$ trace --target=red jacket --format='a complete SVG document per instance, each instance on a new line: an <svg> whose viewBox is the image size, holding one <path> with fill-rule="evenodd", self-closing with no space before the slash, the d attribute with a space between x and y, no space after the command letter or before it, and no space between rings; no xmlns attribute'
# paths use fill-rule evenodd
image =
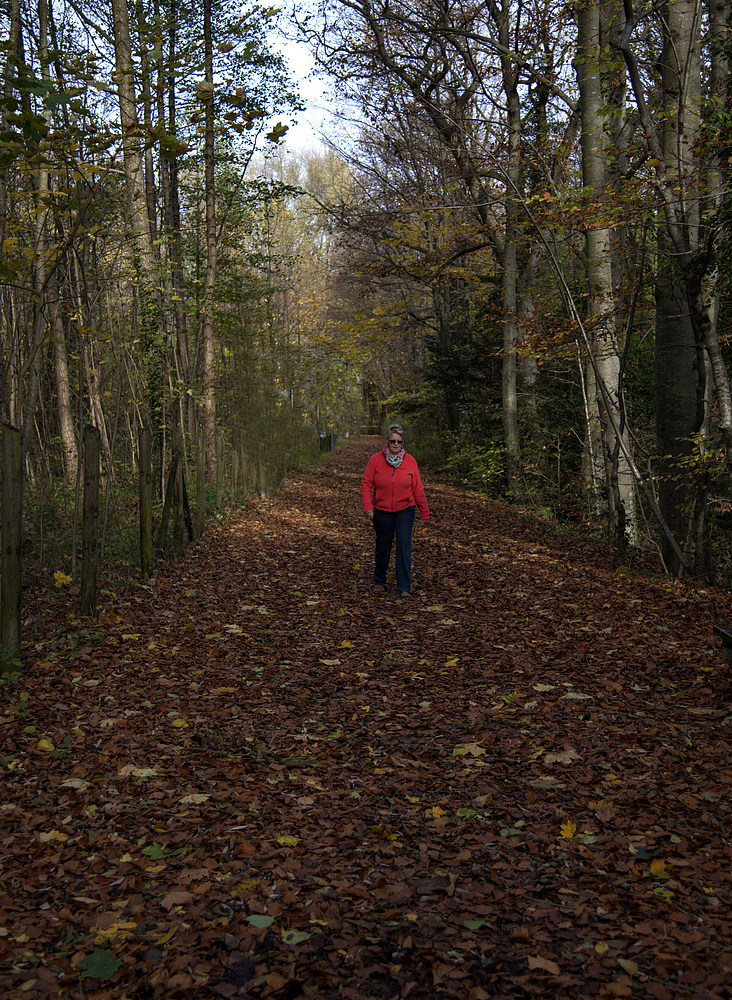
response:
<svg viewBox="0 0 732 1000"><path fill-rule="evenodd" d="M418 507L423 520L429 519L429 511L416 460L406 452L398 469L390 466L383 451L370 457L361 484L361 495L364 512L376 509L392 512L400 511L414 505Z"/></svg>

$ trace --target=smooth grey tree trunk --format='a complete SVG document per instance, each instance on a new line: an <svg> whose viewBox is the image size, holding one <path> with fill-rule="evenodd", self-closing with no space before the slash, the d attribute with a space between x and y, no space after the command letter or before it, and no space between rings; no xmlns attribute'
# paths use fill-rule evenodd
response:
<svg viewBox="0 0 732 1000"><path fill-rule="evenodd" d="M599 221L588 220L585 235L585 260L588 296L588 329L591 335L596 392L590 400L592 420L588 427L588 436L595 435L595 441L588 441L594 466L592 482L604 482L612 521L616 530L620 548L635 537L635 499L634 478L626 457L631 448L627 433L623 426L620 399L621 362L616 332L612 231L603 222L602 212ZM608 110L602 84L601 71L603 50L606 46L602 36L600 4L579 4L577 12L578 44L576 65L579 93L583 182L585 191L595 207L602 205L607 199L609 153L605 124ZM621 448L616 437L623 433L625 447Z"/></svg>

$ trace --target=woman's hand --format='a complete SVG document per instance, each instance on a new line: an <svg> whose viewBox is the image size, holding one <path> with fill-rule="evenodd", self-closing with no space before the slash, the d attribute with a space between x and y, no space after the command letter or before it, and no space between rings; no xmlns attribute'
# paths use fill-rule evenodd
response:
<svg viewBox="0 0 732 1000"><path fill-rule="evenodd" d="M365 513L367 517L370 521L373 521L373 509L365 512Z"/></svg>

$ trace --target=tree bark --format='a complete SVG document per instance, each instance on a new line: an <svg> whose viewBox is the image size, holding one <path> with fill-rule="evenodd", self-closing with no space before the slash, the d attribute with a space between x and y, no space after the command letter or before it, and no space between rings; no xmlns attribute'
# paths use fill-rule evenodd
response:
<svg viewBox="0 0 732 1000"><path fill-rule="evenodd" d="M205 132L204 155L205 190L206 250L206 267L204 281L202 323L203 387L203 402L206 450L206 463L208 482L216 483L216 416L214 326L213 315L217 260L216 204L215 192L213 52L211 22L211 0L204 0L204 19L205 101Z"/></svg>
<svg viewBox="0 0 732 1000"><path fill-rule="evenodd" d="M579 91L583 184L586 197L592 206L590 213L599 211L600 220L589 219L585 232L585 265L586 269L588 329L591 335L596 379L601 383L590 400L591 412L596 415L601 435L603 466L596 465L591 479L605 482L611 522L617 531L620 525L631 541L635 536L635 495L633 477L626 456L630 449L621 406L621 362L616 333L612 230L604 222L604 204L607 199L609 153L605 125L607 106L602 84L603 51L606 47L601 28L600 4L580 4L576 14L578 33L576 68ZM616 438L618 432L625 435L625 448L620 448ZM588 426L588 434L595 432L592 420ZM627 539L618 537L619 545L623 547ZM591 462L598 451L593 446Z"/></svg>

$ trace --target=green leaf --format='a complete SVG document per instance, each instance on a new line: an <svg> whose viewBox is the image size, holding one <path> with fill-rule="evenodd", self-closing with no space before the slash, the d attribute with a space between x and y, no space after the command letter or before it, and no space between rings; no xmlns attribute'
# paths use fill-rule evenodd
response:
<svg viewBox="0 0 732 1000"><path fill-rule="evenodd" d="M294 930L286 930L282 932L282 942L289 945L296 945L308 940L312 936L310 932L303 931L292 929Z"/></svg>
<svg viewBox="0 0 732 1000"><path fill-rule="evenodd" d="M183 848L174 849L165 847L156 842L145 848L141 851L142 854L154 860L158 860L182 853Z"/></svg>
<svg viewBox="0 0 732 1000"><path fill-rule="evenodd" d="M267 928L271 926L274 921L274 917L264 914L252 914L247 917L247 922L252 926L258 928Z"/></svg>
<svg viewBox="0 0 732 1000"><path fill-rule="evenodd" d="M464 926L469 930L475 931L481 929L485 925L485 921L481 919L477 919L473 920L468 920L464 921Z"/></svg>
<svg viewBox="0 0 732 1000"><path fill-rule="evenodd" d="M277 142L287 133L289 126L278 123L270 132L265 135L267 139L272 142Z"/></svg>
<svg viewBox="0 0 732 1000"><path fill-rule="evenodd" d="M458 809L456 815L460 818L468 819L472 818L477 815L476 810L468 807L463 807Z"/></svg>
<svg viewBox="0 0 732 1000"><path fill-rule="evenodd" d="M121 960L117 960L111 952L105 949L97 949L92 954L87 956L80 962L78 966L82 971L82 978L93 978L108 981L122 964Z"/></svg>

